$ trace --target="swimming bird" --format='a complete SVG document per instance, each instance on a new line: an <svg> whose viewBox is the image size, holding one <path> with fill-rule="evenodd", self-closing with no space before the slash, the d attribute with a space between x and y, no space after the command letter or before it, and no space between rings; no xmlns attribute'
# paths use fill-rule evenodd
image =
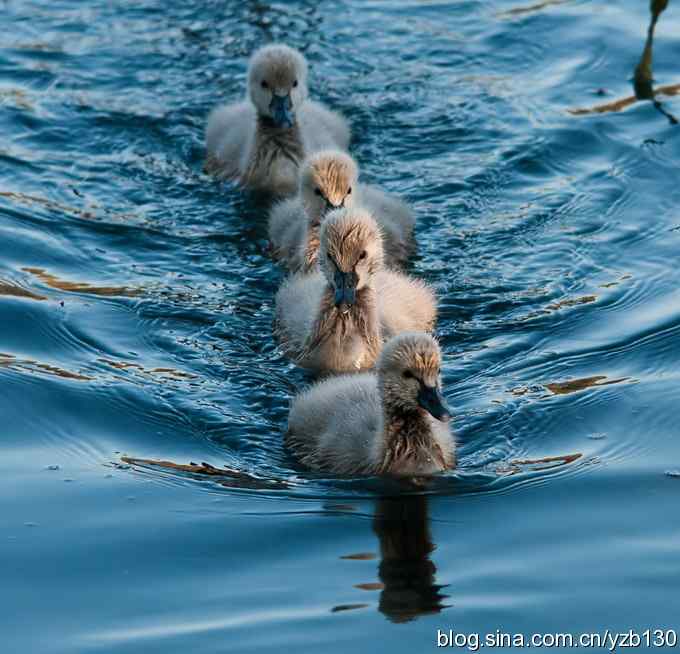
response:
<svg viewBox="0 0 680 654"><path fill-rule="evenodd" d="M238 179L243 186L284 196L294 194L297 188L298 167L306 155L325 148L347 149L350 137L349 127L342 116L325 108L322 104L308 99L307 76L308 64L300 52L283 44L272 44L257 50L251 58L248 73L248 93L244 101L219 107L212 112L208 120L206 135L207 156L206 171L225 179Z"/></svg>
<svg viewBox="0 0 680 654"><path fill-rule="evenodd" d="M436 319L436 302L433 292L422 282L399 272L386 270L383 265L383 243L379 226L365 209L336 209L325 218L320 228L319 265L313 272L293 274L283 284L276 296L276 314L275 333L286 354L299 365L319 373L356 371L372 367L381 349L383 340L403 331L430 331Z"/></svg>
<svg viewBox="0 0 680 654"><path fill-rule="evenodd" d="M429 475L455 467L455 443L449 427L450 413L442 396L440 374L441 355L439 346L433 337L424 333L402 333L385 344L374 372L334 377L321 381L296 397L291 406L285 443L303 464L313 469L337 474L418 476Z"/></svg>
<svg viewBox="0 0 680 654"><path fill-rule="evenodd" d="M318 251L320 223L327 212L339 207L363 207L369 210L383 231L385 263L390 268L403 266L414 247L413 233L415 221L413 214L408 205L396 197L386 193L376 186L358 183L359 171L356 162L345 152L329 150L313 154L304 161L300 169L298 194L273 206L269 220L269 236L276 256L291 270L310 270L316 263Z"/></svg>

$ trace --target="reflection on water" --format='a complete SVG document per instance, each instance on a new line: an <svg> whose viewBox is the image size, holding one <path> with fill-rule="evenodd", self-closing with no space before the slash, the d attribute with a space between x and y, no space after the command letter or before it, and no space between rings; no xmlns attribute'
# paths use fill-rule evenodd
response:
<svg viewBox="0 0 680 654"><path fill-rule="evenodd" d="M145 376L158 376L178 379L193 380L198 379L197 375L170 368L158 368L148 369L137 363L125 361L115 361L102 358L98 361L118 370L131 370Z"/></svg>
<svg viewBox="0 0 680 654"><path fill-rule="evenodd" d="M39 301L43 301L47 299L46 297L37 294L13 283L0 280L0 295L25 298Z"/></svg>
<svg viewBox="0 0 680 654"><path fill-rule="evenodd" d="M227 467L218 468L207 462L197 463L181 464L170 461L145 459L126 456L122 456L121 461L126 465L136 466L140 471L145 472L149 471L155 474L159 472L168 472L176 475L184 472L186 477L198 480L203 480L207 478L225 488L237 488L257 490L274 489L283 489L288 487L286 482L274 479L268 479L240 470ZM119 465L116 461L112 465Z"/></svg>
<svg viewBox="0 0 680 654"><path fill-rule="evenodd" d="M608 380L606 376L602 375L596 375L590 377L546 384L546 388L554 394L567 394L577 392L588 388L616 384L628 381L628 378L624 378Z"/></svg>
<svg viewBox="0 0 680 654"><path fill-rule="evenodd" d="M68 205L45 198L20 192L14 192L0 191L0 198L3 198L13 203L24 205L30 207L40 206L50 211L87 220L92 220L97 218L97 210L100 208L96 203L87 209L82 209L74 206ZM106 219L110 221L117 220L121 222L134 219L133 215L113 214L105 207L101 207L102 213L106 215ZM22 151L20 159L30 158L31 153ZM76 188L72 188L73 193L80 197L80 193ZM5 154L0 150L0 155Z"/></svg>
<svg viewBox="0 0 680 654"><path fill-rule="evenodd" d="M22 359L10 354L6 354L0 353L0 366L30 374L44 374L51 375L67 379L81 381L93 381L92 377L69 371L56 366L28 359Z"/></svg>
<svg viewBox="0 0 680 654"><path fill-rule="evenodd" d="M97 286L82 282L75 282L64 280L39 268L25 267L22 270L35 276L42 282L52 288L69 292L80 293L111 297L119 296L130 297L134 297L141 294L141 290L122 286Z"/></svg>
<svg viewBox="0 0 680 654"><path fill-rule="evenodd" d="M553 302L542 308L531 311L525 316L518 319L522 321L527 321L546 316L554 312L579 306L580 305L592 303L597 301L597 296L593 295L571 298L565 298L557 302Z"/></svg>
<svg viewBox="0 0 680 654"><path fill-rule="evenodd" d="M423 494L397 497L387 497L377 500L373 522L373 530L378 539L380 548L380 562L378 568L379 581L357 583L354 587L368 591L380 591L378 609L392 622L401 623L410 621L422 615L437 613L448 606L443 602L448 596L440 592L445 586L436 583L436 567L429 555L437 548L432 541L428 511L428 498ZM369 560L376 557L371 553L361 553L344 555L342 559L355 560ZM348 610L349 605L334 607L333 611ZM363 608L367 604L356 604L350 608Z"/></svg>
<svg viewBox="0 0 680 654"><path fill-rule="evenodd" d="M502 17L506 16L508 17L524 15L540 11L551 6L563 4L571 1L569 0L544 0L535 4L524 6L515 7L503 12L497 14Z"/></svg>
<svg viewBox="0 0 680 654"><path fill-rule="evenodd" d="M669 0L651 0L650 5L651 17L646 41L642 56L634 72L634 87L636 98L643 100L651 100L656 108L664 115L668 118L671 124L677 124L678 120L671 114L667 112L656 98L653 86L653 75L652 68L653 46L654 31L660 14L667 8Z"/></svg>
<svg viewBox="0 0 680 654"><path fill-rule="evenodd" d="M581 459L583 455L582 453L574 453L572 454L546 457L535 459L514 460L510 462L509 466L497 469L498 474L511 475L528 472L544 471L562 467L573 463Z"/></svg>
<svg viewBox="0 0 680 654"><path fill-rule="evenodd" d="M677 57L680 0L671 0L643 42L650 16L646 0L506 0L455 2L410 0L263 2L238 0L125 2L24 0L3 3L0 66L0 431L0 547L6 603L0 615L4 652L153 654L279 651L363 654L379 648L397 654L432 649L437 622L476 632L495 628L588 631L672 622L679 528L672 520L680 490L676 400L680 348L679 135L651 106L582 120L565 112L581 89L597 89L614 78L619 93L641 60L627 103L660 101L673 114L680 91ZM414 204L420 249L411 269L435 288L440 299L438 334L447 358L442 373L455 414L461 467L433 479L424 499L380 479L338 479L300 469L281 442L291 397L311 381L282 356L271 337L275 293L283 276L267 252L265 202L203 176L205 118L216 103L242 98L249 54L268 40L284 40L304 50L310 62L310 95L346 113L355 133L352 148L366 178ZM33 629L16 629L28 615Z"/></svg>
<svg viewBox="0 0 680 654"><path fill-rule="evenodd" d="M431 537L427 499L426 495L386 498L377 501L373 528L379 540L381 557L378 574L383 585L380 596L379 610L393 622L406 622L422 615L436 613L448 606L442 603L448 596L440 592L445 586L436 584L435 576L436 568L429 555L436 549Z"/></svg>
<svg viewBox="0 0 680 654"><path fill-rule="evenodd" d="M653 73L652 68L654 32L660 15L668 6L669 0L650 0L650 8L651 16L644 48L641 58L634 70L633 81L635 95L590 108L571 109L570 114L581 115L593 113L603 113L620 111L640 100L651 100L655 108L667 118L671 124L678 124L677 118L666 110L658 99L658 95L672 96L680 94L680 84L668 85L653 89Z"/></svg>

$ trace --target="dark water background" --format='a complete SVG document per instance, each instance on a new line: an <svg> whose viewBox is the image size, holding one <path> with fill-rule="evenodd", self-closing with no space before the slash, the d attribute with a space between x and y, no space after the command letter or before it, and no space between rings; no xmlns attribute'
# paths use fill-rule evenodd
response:
<svg viewBox="0 0 680 654"><path fill-rule="evenodd" d="M4 652L74 653L357 652L434 650L437 628L468 632L573 632L678 627L680 461L680 129L648 102L631 103L623 112L569 113L631 96L633 70L642 52L650 12L646 1L476 2L350 0L339 2L3 0L0 7L0 616ZM446 393L456 413L461 469L440 479L428 495L385 499L396 491L379 482L326 479L298 469L280 445L289 397L307 380L279 354L271 339L272 298L282 276L267 256L264 206L201 174L205 117L215 103L242 95L247 55L269 40L283 40L304 50L312 65L312 94L346 113L354 129L353 149L367 181L378 182L415 204L421 253L412 268L439 292ZM658 23L653 49L656 84L680 83L680 6L672 2ZM176 470L121 464L121 455L231 467L245 475L213 478ZM668 113L680 113L680 99L664 101Z"/></svg>

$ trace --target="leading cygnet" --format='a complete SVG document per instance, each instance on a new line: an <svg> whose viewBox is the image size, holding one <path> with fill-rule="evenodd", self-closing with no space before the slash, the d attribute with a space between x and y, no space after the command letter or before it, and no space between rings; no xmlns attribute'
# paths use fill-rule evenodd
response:
<svg viewBox="0 0 680 654"><path fill-rule="evenodd" d="M302 463L314 469L340 474L363 475L389 474L404 476L429 475L455 467L455 445L449 426L450 415L441 393L440 369L441 357L439 346L431 336L421 333L406 333L395 337L385 345L376 367L376 372L341 376L322 381L295 398L291 408L285 442Z"/></svg>
<svg viewBox="0 0 680 654"><path fill-rule="evenodd" d="M413 233L415 220L411 211L405 203L375 186L358 183L359 170L356 163L349 155L340 151L322 151L309 156L301 167L298 193L296 197L282 201L271 209L269 221L269 235L275 254L290 271L309 270L317 263L320 224L325 214L337 207L363 207L368 209L382 230L384 239L385 264L391 268L403 266L414 247Z"/></svg>
<svg viewBox="0 0 680 654"><path fill-rule="evenodd" d="M307 63L301 53L285 45L275 44L266 46L255 52L250 61L248 73L248 95L245 101L216 108L209 117L206 133L207 160L205 170L223 178L236 178L243 186L284 196L294 194L297 188L298 167L306 155L327 148L347 149L350 137L349 127L343 117L308 99L307 78Z"/></svg>
<svg viewBox="0 0 680 654"><path fill-rule="evenodd" d="M318 373L355 371L373 367L385 339L404 331L430 331L436 319L436 303L433 293L423 282L383 268L383 244L379 227L367 211L360 209L338 209L330 213L321 224L318 269L311 273L294 275L284 282L276 297L276 334L286 353L300 365Z"/></svg>

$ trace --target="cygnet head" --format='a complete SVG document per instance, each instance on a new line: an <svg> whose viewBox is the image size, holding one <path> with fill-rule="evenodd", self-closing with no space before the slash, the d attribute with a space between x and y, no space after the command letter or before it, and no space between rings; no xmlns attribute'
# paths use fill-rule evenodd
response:
<svg viewBox="0 0 680 654"><path fill-rule="evenodd" d="M277 128L290 128L295 124L297 111L307 96L307 63L302 54L296 50L281 44L272 44L257 50L251 58L249 66L248 85L250 98L260 116L271 120Z"/></svg>
<svg viewBox="0 0 680 654"><path fill-rule="evenodd" d="M439 421L446 422L450 419L450 413L441 392L441 380L440 376L441 354L437 341L430 335L423 333L403 333L387 341L383 348L377 366L384 402L388 406L407 412L426 412Z"/></svg>
<svg viewBox="0 0 680 654"><path fill-rule="evenodd" d="M337 209L329 213L321 224L319 254L319 263L321 270L334 292L334 304L341 312L346 313L355 304L357 292L369 285L375 272L381 269L383 264L383 246L381 232L376 222L366 210L356 209Z"/></svg>
<svg viewBox="0 0 680 654"><path fill-rule="evenodd" d="M350 208L354 206L357 194L358 168L354 160L346 153L339 151L329 150L316 153L305 160L300 171L300 194L302 202L312 225L318 225L323 218L328 212L341 207Z"/></svg>

